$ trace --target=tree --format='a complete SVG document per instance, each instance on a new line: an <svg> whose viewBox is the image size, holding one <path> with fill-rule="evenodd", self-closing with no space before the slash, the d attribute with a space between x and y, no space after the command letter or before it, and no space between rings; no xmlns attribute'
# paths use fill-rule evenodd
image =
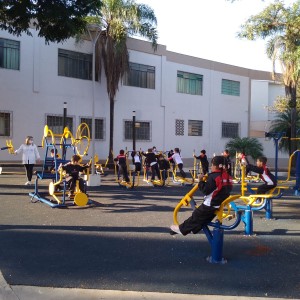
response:
<svg viewBox="0 0 300 300"><path fill-rule="evenodd" d="M290 108L288 106L285 110L277 113L275 118L271 123L271 125L269 131L275 133L284 133L283 137L278 145L278 149L282 151L282 152L286 152L291 153L291 118ZM296 120L296 124L297 128L300 128L300 115L299 111L297 111ZM299 145L299 141L297 140L295 141L297 147Z"/></svg>
<svg viewBox="0 0 300 300"><path fill-rule="evenodd" d="M96 15L101 5L101 0L29 0L25 1L15 0L2 0L0 3L0 29L7 31L11 34L19 36L23 33L31 35L30 28L35 28L38 32L38 36L45 38L46 43L53 42L61 42L69 38L74 36L78 33L84 31L87 23L85 17L91 14Z"/></svg>
<svg viewBox="0 0 300 300"><path fill-rule="evenodd" d="M238 37L254 40L259 37L263 39L270 38L267 45L267 53L273 62L278 61L280 62L282 70L282 77L285 88L286 94L289 99L289 104L291 116L291 139L292 137L291 148L292 153L296 148L296 143L293 142L296 135L296 110L297 86L299 82L300 42L300 17L300 2L298 1L291 6L286 8L282 1L277 0L272 4L265 8L262 12L255 16L250 17L242 27ZM275 74L275 68L273 73Z"/></svg>
<svg viewBox="0 0 300 300"><path fill-rule="evenodd" d="M229 151L230 155L234 157L237 152L242 152L249 156L250 156L254 159L257 159L258 157L263 155L263 147L261 143L255 138L247 138L249 137L239 138L239 137L229 141L226 145L226 147Z"/></svg>
<svg viewBox="0 0 300 300"><path fill-rule="evenodd" d="M107 91L110 103L110 125L109 148L109 161L111 162L113 158L112 152L113 148L114 128L114 113L115 97L122 77L128 69L129 63L129 55L126 43L128 37L134 35L138 35L151 41L155 51L157 44L157 35L156 26L157 22L154 12L149 6L141 4L137 4L132 0L103 0L99 18L92 17L88 19L90 23L97 23L102 29L100 36L97 42L97 47L96 62L99 67L99 78L101 78L101 71L103 67L106 77Z"/></svg>

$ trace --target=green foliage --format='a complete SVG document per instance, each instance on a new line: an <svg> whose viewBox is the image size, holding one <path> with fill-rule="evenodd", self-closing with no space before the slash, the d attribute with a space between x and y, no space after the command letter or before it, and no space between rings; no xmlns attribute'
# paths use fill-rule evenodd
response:
<svg viewBox="0 0 300 300"><path fill-rule="evenodd" d="M2 0L0 3L0 29L8 31L11 34L19 36L23 33L31 35L30 28L37 28L39 37L45 37L46 43L53 42L61 42L79 33L84 31L87 23L86 19L84 18L90 14L97 15L99 10L101 7L101 0L28 0L24 1L16 0Z"/></svg>
<svg viewBox="0 0 300 300"><path fill-rule="evenodd" d="M99 77L101 80L101 70L104 69L107 86L107 91L110 102L110 126L109 149L109 154L110 162L112 159L114 123L114 109L115 97L120 83L123 76L128 69L129 63L129 55L126 42L128 37L139 36L152 42L153 49L156 50L158 37L156 27L157 21L153 10L149 6L142 4L138 4L133 0L102 0L102 5L99 18L95 17L90 17L86 19L89 22L98 24L102 31L97 42L96 60L97 68L99 71Z"/></svg>
<svg viewBox="0 0 300 300"><path fill-rule="evenodd" d="M263 147L261 143L255 138L250 138L247 137L243 138L236 138L231 140L226 144L226 148L229 150L230 156L235 156L238 151L238 153L242 152L246 154L247 156L251 156L254 160L263 155Z"/></svg>
<svg viewBox="0 0 300 300"><path fill-rule="evenodd" d="M291 153L291 144L290 140L291 136L291 110L288 106L286 109L287 110L277 113L275 118L272 122L270 127L269 132L280 133L280 132L285 133L283 138L281 139L279 144L278 145L278 149L283 152L286 152ZM299 110L297 110L296 121L296 127L300 129L300 114ZM300 145L300 141L296 141L297 147L299 147Z"/></svg>

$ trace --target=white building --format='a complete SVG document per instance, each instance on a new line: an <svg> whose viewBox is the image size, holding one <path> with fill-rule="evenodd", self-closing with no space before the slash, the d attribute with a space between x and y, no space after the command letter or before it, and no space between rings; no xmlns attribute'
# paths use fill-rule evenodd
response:
<svg viewBox="0 0 300 300"><path fill-rule="evenodd" d="M231 137L259 136L265 147L265 154L270 158L276 156L273 143L264 139L264 127L270 117L264 106L272 103L278 95L284 95L283 87L272 82L270 73L242 68L167 51L166 46L160 45L155 53L151 47L151 43L135 39L128 39L128 46L130 54L131 72L117 92L115 104L114 139L114 155L122 149L132 150L132 119L134 110L138 126L136 136L136 148L146 150L154 145L159 150L169 150L179 146L182 155L187 163L191 163L193 151L199 153L201 149L206 149L209 158L215 153L220 154ZM41 144L45 124L55 132L62 133L63 103L67 102L68 123L74 133L81 122L91 122L92 116L93 86L91 78L92 44L88 40L77 45L72 38L65 43L48 45L32 31L33 37L25 35L19 37L13 36L4 31L0 31L0 147L5 146L6 139L12 139L15 149L22 143L27 135L34 136L36 144ZM95 151L103 161L109 154L109 103L104 75L101 82L96 82L96 97L95 106L96 130ZM0 151L0 161L20 161L20 156L9 155L7 151ZM43 149L39 148L42 156Z"/></svg>

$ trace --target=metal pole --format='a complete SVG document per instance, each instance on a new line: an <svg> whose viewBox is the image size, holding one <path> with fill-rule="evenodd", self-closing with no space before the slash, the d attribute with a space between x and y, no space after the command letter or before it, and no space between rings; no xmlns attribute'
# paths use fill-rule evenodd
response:
<svg viewBox="0 0 300 300"><path fill-rule="evenodd" d="M134 152L136 149L136 129L135 131L136 123L136 113L135 111L131 112L133 113L132 122L132 131L133 147Z"/></svg>
<svg viewBox="0 0 300 300"><path fill-rule="evenodd" d="M66 126L67 122L67 102L64 102L63 105L63 132L64 134L64 130L67 125ZM62 158L65 159L66 151L65 145L63 145L62 152Z"/></svg>
<svg viewBox="0 0 300 300"><path fill-rule="evenodd" d="M94 159L95 155L95 51L96 43L100 35L100 27L96 24L89 24L87 28L93 47L92 69L92 79L93 83L92 96L93 94L92 101L92 162L91 175L95 175L95 163ZM94 35L92 33L93 31Z"/></svg>

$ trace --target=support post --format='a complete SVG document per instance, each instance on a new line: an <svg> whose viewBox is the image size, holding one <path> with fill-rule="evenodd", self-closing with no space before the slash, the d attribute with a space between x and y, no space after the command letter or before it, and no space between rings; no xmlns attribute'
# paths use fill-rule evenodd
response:
<svg viewBox="0 0 300 300"><path fill-rule="evenodd" d="M135 129L136 125L136 113L135 111L131 112L133 113L132 118L132 133L133 147L134 152L136 149L136 127Z"/></svg>

